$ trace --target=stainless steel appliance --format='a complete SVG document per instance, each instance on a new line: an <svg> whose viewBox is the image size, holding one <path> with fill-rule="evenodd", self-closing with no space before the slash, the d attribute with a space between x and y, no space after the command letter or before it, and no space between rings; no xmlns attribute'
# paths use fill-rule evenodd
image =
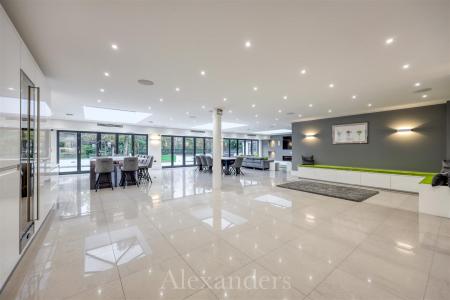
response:
<svg viewBox="0 0 450 300"><path fill-rule="evenodd" d="M40 91L27 76L23 71L21 71L20 110L20 164L19 168L20 172L20 216L19 225L20 251L22 251L33 236L35 228L34 224L35 220L39 219L39 172L39 143L40 130L39 126L40 114Z"/></svg>

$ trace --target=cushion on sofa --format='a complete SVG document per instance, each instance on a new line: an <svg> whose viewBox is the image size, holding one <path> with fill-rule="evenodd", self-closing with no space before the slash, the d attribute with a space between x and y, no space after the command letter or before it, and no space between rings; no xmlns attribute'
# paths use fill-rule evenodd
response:
<svg viewBox="0 0 450 300"><path fill-rule="evenodd" d="M314 165L314 157L313 155L309 156L306 156L302 155L302 164L305 165Z"/></svg>
<svg viewBox="0 0 450 300"><path fill-rule="evenodd" d="M442 163L442 168L440 172L441 173L449 173L450 171L450 160L443 160Z"/></svg>

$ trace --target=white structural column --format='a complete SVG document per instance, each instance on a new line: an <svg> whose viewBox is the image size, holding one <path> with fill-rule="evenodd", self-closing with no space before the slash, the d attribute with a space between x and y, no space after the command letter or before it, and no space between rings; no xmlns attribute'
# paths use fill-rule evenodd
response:
<svg viewBox="0 0 450 300"><path fill-rule="evenodd" d="M220 108L215 108L213 111L213 189L220 189L222 182L222 164L221 160L222 154L222 140L221 127L222 109Z"/></svg>

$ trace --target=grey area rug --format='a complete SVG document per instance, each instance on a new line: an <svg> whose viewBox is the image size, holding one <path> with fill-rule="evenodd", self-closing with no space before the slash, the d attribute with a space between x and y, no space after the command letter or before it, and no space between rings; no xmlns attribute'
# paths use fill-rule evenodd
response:
<svg viewBox="0 0 450 300"><path fill-rule="evenodd" d="M301 191L311 193L332 197L348 200L352 201L359 202L363 201L379 193L380 192L376 191L358 188L343 186L317 182L307 181L300 181L290 182L278 185L278 187Z"/></svg>

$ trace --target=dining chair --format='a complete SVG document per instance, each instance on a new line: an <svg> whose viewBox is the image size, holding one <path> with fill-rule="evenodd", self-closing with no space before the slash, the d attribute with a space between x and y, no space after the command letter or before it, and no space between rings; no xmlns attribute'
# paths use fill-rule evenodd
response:
<svg viewBox="0 0 450 300"><path fill-rule="evenodd" d="M138 157L125 157L123 163L123 165L121 169L121 179L120 184L124 189L128 184L128 182L135 184L139 186L139 183L136 179L136 174L139 168L139 166Z"/></svg>
<svg viewBox="0 0 450 300"><path fill-rule="evenodd" d="M98 188L99 188L101 183L105 183L103 182L100 180L103 178L107 179L106 180L106 184L107 182L113 190L113 186L111 173L114 171L113 160L112 158L97 158L95 162L95 172L97 177L98 175L95 185L95 191L97 192Z"/></svg>
<svg viewBox="0 0 450 300"><path fill-rule="evenodd" d="M205 156L207 164L206 163L207 167L207 171L209 172L212 172L213 166L213 160L211 156L207 155L208 156Z"/></svg>
<svg viewBox="0 0 450 300"><path fill-rule="evenodd" d="M202 171L202 161L200 157L200 155L196 155L198 156L195 156L195 159L197 167L195 171Z"/></svg>
<svg viewBox="0 0 450 300"><path fill-rule="evenodd" d="M153 161L153 156L143 155L139 155L142 157L139 159L138 166L138 181L140 182L142 179L149 180L151 181L148 170L149 166Z"/></svg>
<svg viewBox="0 0 450 300"><path fill-rule="evenodd" d="M244 174L241 169L243 162L244 157L240 156L238 157L237 157L235 161L230 167L232 171L234 174L235 175L241 174L244 175Z"/></svg>
<svg viewBox="0 0 450 300"><path fill-rule="evenodd" d="M206 156L204 155L200 155L200 157L202 165L202 171L204 171L208 168L208 164L206 158Z"/></svg>
<svg viewBox="0 0 450 300"><path fill-rule="evenodd" d="M149 171L152 167L154 159L153 155L152 157L151 155L150 158L149 158L147 167L145 171L146 178L152 183L153 183L152 180L151 176L149 172Z"/></svg>

